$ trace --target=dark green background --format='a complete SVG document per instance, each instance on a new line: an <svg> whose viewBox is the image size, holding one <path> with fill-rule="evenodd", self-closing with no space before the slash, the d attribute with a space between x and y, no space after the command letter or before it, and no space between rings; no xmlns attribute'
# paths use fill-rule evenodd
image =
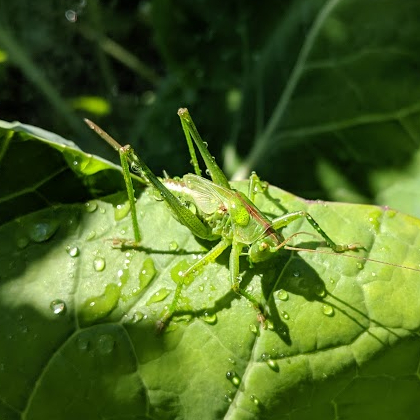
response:
<svg viewBox="0 0 420 420"><path fill-rule="evenodd" d="M87 116L102 125L123 143L132 143L158 174L165 168L171 175L181 175L190 170L182 135L175 111L181 106L189 107L198 127L229 176L246 177L252 169L272 183L305 197L357 202L373 202L387 205L418 215L418 169L420 73L420 3L416 0L366 0L237 1L156 0L152 1L13 1L1 0L0 33L1 62L0 67L0 118L11 121L16 120L42 127L73 140L85 150L116 159L112 152L85 127L80 119ZM86 96L98 98L102 105L89 109L80 99ZM74 23L66 19L70 10L78 16Z"/></svg>

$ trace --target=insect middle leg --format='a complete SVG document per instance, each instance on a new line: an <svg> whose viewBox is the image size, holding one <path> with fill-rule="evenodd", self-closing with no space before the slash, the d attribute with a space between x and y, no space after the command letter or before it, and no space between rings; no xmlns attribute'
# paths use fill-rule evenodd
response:
<svg viewBox="0 0 420 420"><path fill-rule="evenodd" d="M236 241L233 241L229 260L230 278L232 290L236 293L246 298L252 305L257 312L257 316L258 320L262 323L265 321L264 310L260 302L253 296L249 293L244 290L240 287L239 264L239 258L241 254L244 244Z"/></svg>
<svg viewBox="0 0 420 420"><path fill-rule="evenodd" d="M230 240L222 239L219 243L212 248L203 258L196 262L180 275L180 279L177 284L174 296L172 302L169 307L160 320L161 328L165 326L166 322L169 321L177 309L178 302L184 285L188 277L193 275L200 270L207 264L215 261L218 256L230 245Z"/></svg>

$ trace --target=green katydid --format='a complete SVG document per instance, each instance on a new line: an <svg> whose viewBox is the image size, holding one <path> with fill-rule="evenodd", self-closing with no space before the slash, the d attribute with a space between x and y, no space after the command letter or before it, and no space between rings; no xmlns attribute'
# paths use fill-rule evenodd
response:
<svg viewBox="0 0 420 420"><path fill-rule="evenodd" d="M213 262L226 248L231 247L229 262L229 276L232 289L247 299L257 311L259 321L264 325L265 311L259 301L250 293L240 287L239 266L240 255L246 255L251 264L266 260L274 256L280 248L297 249L286 245L290 238L284 238L280 230L299 218L305 218L309 223L324 239L329 247L336 253L362 248L359 244L336 244L307 212L299 211L288 213L271 220L258 209L254 203L256 191L261 182L255 173L250 178L248 195L232 189L225 175L209 152L206 144L201 138L187 109L181 108L178 112L189 149L195 174L187 174L179 181L158 179L141 158L129 145L123 147L105 132L89 120L85 120L88 125L120 153L124 177L126 182L132 217L135 240L131 245L139 245L141 240L136 215L133 191L129 171L129 163L133 172L140 174L158 193L167 203L178 221L184 225L197 237L207 240L221 239L207 254L184 271L177 285L172 302L160 320L161 329L165 326L176 312L183 286L187 278L207 264ZM211 180L202 177L194 147L194 143L202 156ZM197 210L193 213L188 207L190 203Z"/></svg>

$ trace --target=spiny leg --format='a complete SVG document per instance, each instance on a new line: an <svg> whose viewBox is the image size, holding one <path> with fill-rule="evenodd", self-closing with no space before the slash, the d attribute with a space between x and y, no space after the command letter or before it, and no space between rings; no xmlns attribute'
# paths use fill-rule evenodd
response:
<svg viewBox="0 0 420 420"><path fill-rule="evenodd" d="M203 159L212 180L216 184L224 187L230 189L229 183L225 175L216 162L214 157L210 153L207 148L207 144L202 139L187 109L185 108L179 108L178 113L181 120L182 127L186 136L194 166L195 167L194 161L196 161L195 152L193 157L190 145L192 137ZM197 171L196 169L196 175L201 175Z"/></svg>
<svg viewBox="0 0 420 420"><path fill-rule="evenodd" d="M122 169L124 180L126 187L129 203L133 228L134 240L133 246L139 246L141 241L140 229L139 228L135 203L134 191L129 168L129 157L131 153L131 148L128 146L122 146L107 133L94 123L86 118L85 120L86 124L113 147L119 153ZM122 244L126 242L125 240L121 240Z"/></svg>
<svg viewBox="0 0 420 420"><path fill-rule="evenodd" d="M336 244L327 234L313 218L310 214L305 211L297 211L290 213L286 214L277 218L272 221L272 227L276 230L284 227L290 224L291 222L300 218L305 218L309 223L325 240L328 246L335 252L343 252L349 250L354 250L360 248L360 244Z"/></svg>
<svg viewBox="0 0 420 420"><path fill-rule="evenodd" d="M251 303L253 307L257 312L257 317L260 323L264 324L265 318L264 314L264 310L260 302L253 296L249 293L244 290L240 287L239 266L239 258L244 246L241 242L233 241L229 261L230 276L231 286L233 291L247 299Z"/></svg>
<svg viewBox="0 0 420 420"><path fill-rule="evenodd" d="M177 305L184 285L187 278L197 272L203 267L207 264L215 261L218 256L230 245L230 241L224 238L207 253L203 258L196 262L180 275L172 302L167 310L159 322L159 329L163 329L166 323L173 315L177 308Z"/></svg>
<svg viewBox="0 0 420 420"><path fill-rule="evenodd" d="M248 193L248 197L252 203L255 203L255 198L256 194L260 192L264 192L267 188L267 182L261 180L256 173L257 172L252 172L249 178Z"/></svg>

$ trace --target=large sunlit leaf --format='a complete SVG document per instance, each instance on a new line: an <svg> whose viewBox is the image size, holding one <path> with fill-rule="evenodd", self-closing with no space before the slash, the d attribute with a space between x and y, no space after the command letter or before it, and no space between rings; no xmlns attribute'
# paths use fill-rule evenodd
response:
<svg viewBox="0 0 420 420"><path fill-rule="evenodd" d="M420 342L420 283L418 270L420 221L389 209L370 206L306 201L271 186L266 193L257 194L257 206L271 217L300 209L307 209L337 243L359 243L365 249L341 254L331 254L306 221L295 221L283 231L286 237L298 232L304 232L293 239L293 245L330 253L280 251L277 257L251 268L244 257L241 262L242 286L267 305L273 329L262 330L258 323L255 310L230 290L227 252L205 268L183 292L178 313L163 333L157 334L156 323L173 296L175 285L173 278L185 262L192 262L215 245L197 240L173 218L167 206L149 190L142 192L137 203L143 248L139 250L112 249L111 238L133 238L130 219L123 195L52 207L18 218L0 227L0 331L3 339L0 348L0 410L2 417L12 419L76 418L233 419L333 419L337 418L366 419L379 416L383 419L417 419L420 388L418 373ZM376 261L356 259L350 256L371 258ZM246 190L246 182L234 186Z"/></svg>

